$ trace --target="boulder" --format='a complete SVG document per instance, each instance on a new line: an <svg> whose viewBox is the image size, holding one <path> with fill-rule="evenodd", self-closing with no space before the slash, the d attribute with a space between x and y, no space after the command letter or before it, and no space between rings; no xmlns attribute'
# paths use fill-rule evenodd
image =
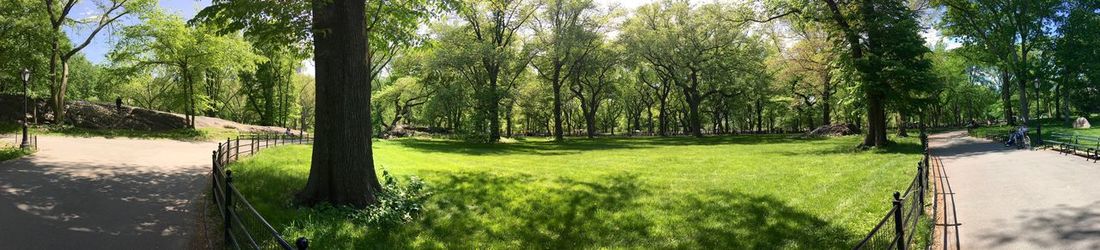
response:
<svg viewBox="0 0 1100 250"><path fill-rule="evenodd" d="M813 130L806 134L807 137L813 137L836 136L841 136L857 134L861 133L859 128L853 124L834 124L830 125L823 125Z"/></svg>
<svg viewBox="0 0 1100 250"><path fill-rule="evenodd" d="M1073 128L1080 129L1086 129L1091 127L1091 126L1089 122L1085 117L1078 117L1073 124Z"/></svg>

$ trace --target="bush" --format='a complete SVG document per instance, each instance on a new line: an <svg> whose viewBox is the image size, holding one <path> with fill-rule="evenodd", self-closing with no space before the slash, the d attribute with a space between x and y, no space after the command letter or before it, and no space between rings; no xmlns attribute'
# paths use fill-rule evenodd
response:
<svg viewBox="0 0 1100 250"><path fill-rule="evenodd" d="M383 175L382 192L377 195L379 202L371 207L352 213L352 217L358 222L386 228L390 226L402 224L411 221L415 216L421 212L424 204L430 194L424 190L424 183L416 176L411 176L407 184L403 185L396 180L388 171L383 170Z"/></svg>

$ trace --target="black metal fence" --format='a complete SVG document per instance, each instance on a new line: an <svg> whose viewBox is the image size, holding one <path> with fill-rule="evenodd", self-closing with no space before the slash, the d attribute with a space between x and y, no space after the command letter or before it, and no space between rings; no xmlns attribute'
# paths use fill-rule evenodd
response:
<svg viewBox="0 0 1100 250"><path fill-rule="evenodd" d="M919 161L916 175L904 193L894 192L891 202L891 208L869 233L854 249L897 249L902 250L911 248L920 231L922 221L930 222L935 220L924 216L927 194L929 190L929 173L930 153L928 149L928 142L927 135L922 132L920 137L923 151L923 159ZM924 223L929 227L932 223ZM933 230L929 229L929 233Z"/></svg>
<svg viewBox="0 0 1100 250"><path fill-rule="evenodd" d="M224 244L227 249L285 249L289 250L298 249L303 250L308 248L308 240L303 237L298 238L292 245L276 230L262 216L234 186L233 181L234 177L231 169L228 169L229 163L237 161L243 155L251 156L263 149L280 145L295 144L312 144L313 138L301 135L295 136L279 134L258 134L242 136L219 143L218 149L212 152L212 194L219 211L224 233Z"/></svg>

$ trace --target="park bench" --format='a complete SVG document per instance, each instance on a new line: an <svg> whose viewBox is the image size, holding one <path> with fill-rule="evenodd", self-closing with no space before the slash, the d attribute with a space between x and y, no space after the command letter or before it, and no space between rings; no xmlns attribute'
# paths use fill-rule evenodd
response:
<svg viewBox="0 0 1100 250"><path fill-rule="evenodd" d="M1083 136L1079 135L1071 146L1072 150L1076 151L1078 150L1082 150L1086 153L1086 157L1094 159L1094 162L1100 161L1100 137L1092 136Z"/></svg>
<svg viewBox="0 0 1100 250"><path fill-rule="evenodd" d="M1065 152L1069 147L1070 143L1074 142L1074 135L1070 134L1060 133L1052 133L1051 135L1043 140L1043 143L1047 144L1052 147L1057 147L1060 153Z"/></svg>
<svg viewBox="0 0 1100 250"><path fill-rule="evenodd" d="M1100 160L1100 137L1095 136L1056 134L1053 133L1050 140L1043 140L1045 142L1060 146L1060 151L1064 152L1068 154L1073 154L1079 151L1083 151L1086 157L1093 159L1095 162Z"/></svg>

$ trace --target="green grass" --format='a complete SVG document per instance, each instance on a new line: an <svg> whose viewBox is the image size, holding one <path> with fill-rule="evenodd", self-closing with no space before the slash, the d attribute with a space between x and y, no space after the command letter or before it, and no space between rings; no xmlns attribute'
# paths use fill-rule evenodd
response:
<svg viewBox="0 0 1100 250"><path fill-rule="evenodd" d="M4 161L21 157L32 153L32 151L28 150L21 149L17 147L5 146L0 146L0 161Z"/></svg>
<svg viewBox="0 0 1100 250"><path fill-rule="evenodd" d="M200 141L223 140L227 138L235 138L240 134L236 129L214 128L188 129L180 129L165 131L150 131L115 129L92 129L78 128L71 126L40 126L31 128L31 134L40 135L51 135L81 137L100 137L113 138L118 137L127 138L150 139L167 139L187 141ZM19 133L21 128L18 124L12 123L0 123L0 133Z"/></svg>
<svg viewBox="0 0 1100 250"><path fill-rule="evenodd" d="M1042 123L1042 133L1045 139L1052 133L1075 134L1079 135L1100 136L1100 126L1094 126L1088 129L1076 129L1063 123L1064 121L1060 119L1051 119L1041 119L1029 122L1028 127L1031 133L1035 132L1038 124ZM1015 126L1002 125L1004 126L992 126L982 127L970 130L970 134L975 137L1000 139L1015 130ZM1100 122L1100 117L1091 117L1089 122Z"/></svg>
<svg viewBox="0 0 1100 250"><path fill-rule="evenodd" d="M411 222L394 228L379 228L357 223L335 210L304 208L292 205L292 195L305 185L311 154L309 146L290 146L271 149L232 165L237 187L269 221L291 239L305 235L318 249L409 248L524 248L704 248L751 249L796 248L831 249L854 246L888 211L891 192L904 190L915 175L919 146L915 138L903 139L889 150L855 151L860 138L793 139L782 136L736 136L702 138L623 138L570 141L562 144L542 141L523 141L500 144L472 144L454 141L412 139L374 142L376 164L398 176L416 175L425 180L432 195L423 212Z"/></svg>

